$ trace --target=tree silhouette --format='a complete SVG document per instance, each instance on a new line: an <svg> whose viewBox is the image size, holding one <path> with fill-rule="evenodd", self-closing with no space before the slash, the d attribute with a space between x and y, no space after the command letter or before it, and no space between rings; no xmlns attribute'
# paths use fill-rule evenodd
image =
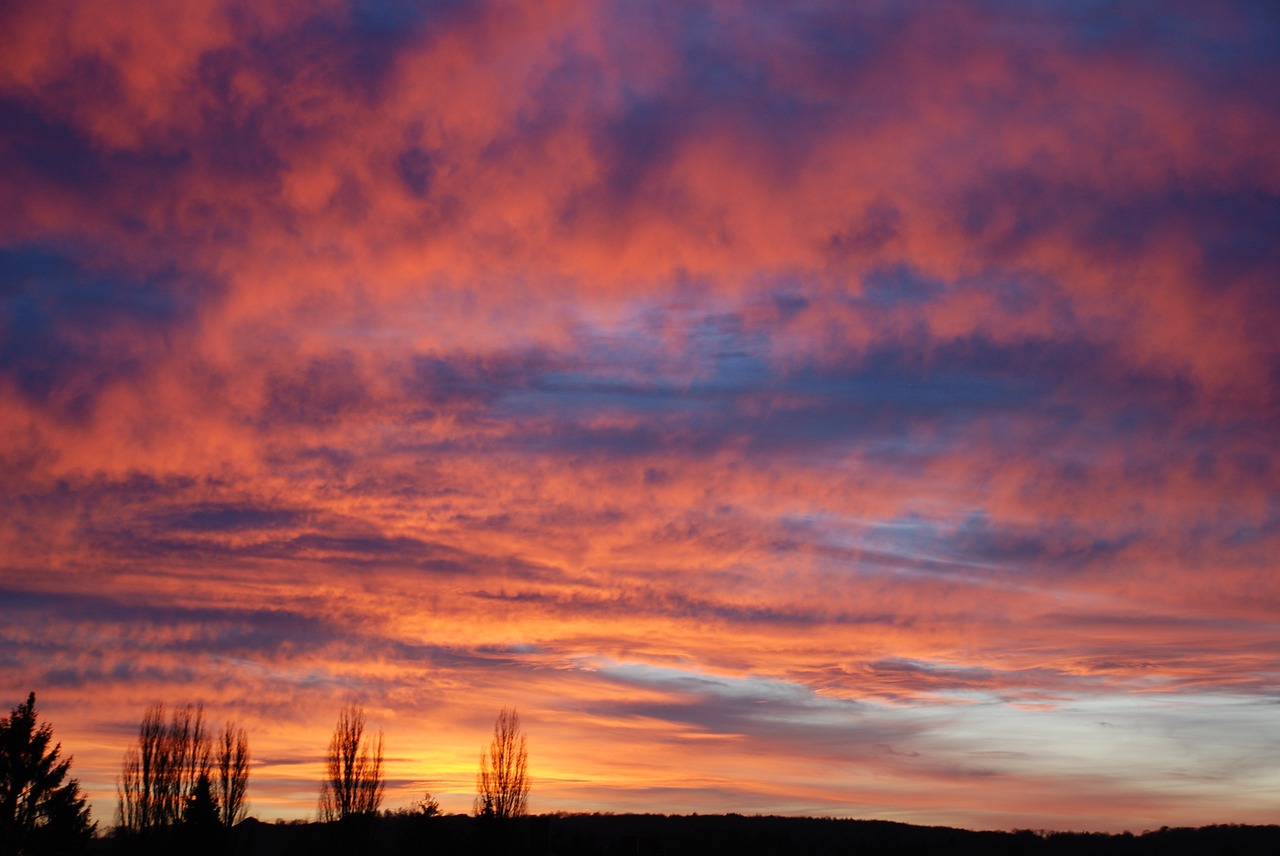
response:
<svg viewBox="0 0 1280 856"><path fill-rule="evenodd" d="M0 718L0 853L11 854L70 853L82 849L92 835L94 827L89 820L89 811L76 779L65 781L73 758L60 761L61 743L52 744L52 726L48 723L38 724L33 691L25 703L14 708L8 717Z"/></svg>
<svg viewBox="0 0 1280 856"><path fill-rule="evenodd" d="M202 706L188 706L174 710L170 722L166 723L163 704L154 704L145 711L137 742L126 751L121 777L118 781L118 820L123 830L138 833L174 826L180 822L201 778L211 780L212 758L211 742L205 728Z"/></svg>
<svg viewBox="0 0 1280 856"><path fill-rule="evenodd" d="M376 814L382 800L385 783L381 770L383 755L383 736L380 730L375 744L364 739L365 716L362 708L351 703L342 708L329 745L326 767L326 776L321 788L319 811L321 821L342 820L351 817Z"/></svg>
<svg viewBox="0 0 1280 856"><path fill-rule="evenodd" d="M202 775L197 782L191 796L184 807L183 823L197 831L207 834L215 834L222 827L218 799L214 796L212 784L207 775Z"/></svg>
<svg viewBox="0 0 1280 856"><path fill-rule="evenodd" d="M217 756L216 800L218 804L220 823L229 829L244 819L247 812L246 797L250 758L246 730L229 721L224 728Z"/></svg>
<svg viewBox="0 0 1280 856"><path fill-rule="evenodd" d="M480 770L477 779L477 795L474 806L475 814L480 817L507 818L526 815L529 786L527 766L526 735L522 732L517 710L503 707L495 721L493 738L487 751L481 749Z"/></svg>

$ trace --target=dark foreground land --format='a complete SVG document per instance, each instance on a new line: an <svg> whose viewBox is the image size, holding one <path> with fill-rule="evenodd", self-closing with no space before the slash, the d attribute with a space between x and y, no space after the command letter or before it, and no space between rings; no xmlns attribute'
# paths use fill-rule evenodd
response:
<svg viewBox="0 0 1280 856"><path fill-rule="evenodd" d="M1165 828L1136 835L1091 833L983 832L876 821L741 816L577 815L536 816L498 824L464 816L427 817L398 815L380 817L354 823L263 823L250 819L234 829L231 841L202 836L195 840L163 839L151 842L100 839L88 851L96 856L139 853L228 854L259 856L297 853L317 856L355 854L427 854L443 856L458 854L509 854L517 856L747 856L759 854L859 854L983 854L987 856L1006 854L1220 854L1280 854L1280 826L1214 826L1198 828Z"/></svg>

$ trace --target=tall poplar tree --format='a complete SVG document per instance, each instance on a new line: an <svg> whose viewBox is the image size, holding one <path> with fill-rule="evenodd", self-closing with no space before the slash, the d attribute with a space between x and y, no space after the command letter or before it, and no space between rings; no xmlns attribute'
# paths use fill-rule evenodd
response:
<svg viewBox="0 0 1280 856"><path fill-rule="evenodd" d="M477 781L477 795L474 806L475 815L482 817L501 818L519 817L526 814L529 789L527 762L526 735L522 731L518 714L515 709L502 708L496 720L492 739L487 751L482 750Z"/></svg>
<svg viewBox="0 0 1280 856"><path fill-rule="evenodd" d="M348 703L340 712L327 753L325 778L322 782L319 809L321 821L332 821L376 814L382 801L385 782L381 769L383 757L383 736L380 732L375 742L364 738L365 716L362 707Z"/></svg>

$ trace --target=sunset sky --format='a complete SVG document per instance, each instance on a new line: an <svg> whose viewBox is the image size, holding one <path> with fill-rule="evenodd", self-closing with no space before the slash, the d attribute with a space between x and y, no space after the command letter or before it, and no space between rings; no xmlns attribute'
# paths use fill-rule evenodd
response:
<svg viewBox="0 0 1280 856"><path fill-rule="evenodd" d="M989 828L1127 829L1280 819L1280 8L1273 2L1047 0L754 2L310 0L7 1L0 6L0 699L5 712L34 690L103 826L111 824L120 762L148 703L201 703L213 724L235 718L250 734L250 812L263 819L314 817L324 749L341 705L354 700L386 738L389 808L434 793L446 811L470 810L479 753L501 706L518 706L530 740L531 810L813 814Z"/></svg>

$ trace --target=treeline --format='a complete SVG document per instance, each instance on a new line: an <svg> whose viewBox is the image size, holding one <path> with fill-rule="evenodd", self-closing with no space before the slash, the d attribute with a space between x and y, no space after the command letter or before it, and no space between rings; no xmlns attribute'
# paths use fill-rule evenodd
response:
<svg viewBox="0 0 1280 856"><path fill-rule="evenodd" d="M126 751L118 784L116 837L127 839L134 849L199 852L224 852L233 841L230 831L245 818L250 766L248 733L236 723L228 721L216 737L208 730L201 705L179 707L167 718L162 704L146 709L136 742ZM370 821L379 814L385 791L383 732L367 736L365 711L356 704L347 704L340 710L325 755L325 774L319 785L318 820L342 826L340 838L352 844L367 833ZM516 710L503 708L495 721L493 740L481 755L474 809L477 817L497 819L525 816L528 796L527 743ZM439 814L439 804L428 791L411 812L427 817Z"/></svg>
<svg viewBox="0 0 1280 856"><path fill-rule="evenodd" d="M117 783L116 816L110 835L127 852L225 853L236 848L232 830L246 820L251 762L248 732L231 720L216 732L210 729L201 705L184 705L167 713L164 704L153 704L144 711L136 740L126 749ZM34 856L81 853L97 831L77 780L68 778L72 758L60 759L61 745L52 743L52 725L39 723L33 693L0 722L0 856ZM365 713L358 705L348 704L341 709L326 751L324 779L319 783L318 820L339 825L347 842L379 814L385 790L383 767L384 737L365 735ZM481 751L474 810L477 818L499 821L526 816L529 787L526 738L516 710L504 708L498 714L491 743ZM429 792L410 809L397 814L431 818L439 814L439 805Z"/></svg>
<svg viewBox="0 0 1280 856"><path fill-rule="evenodd" d="M497 825L471 815L428 817L407 812L383 813L356 830L335 823L260 823L250 819L235 829L235 852L241 856L273 856L296 853L311 856L343 856L354 853L382 856L497 856L790 856L1046 856L1231 856L1280 853L1280 826L1221 826L1157 830L1138 835L1021 831L976 831L944 827L925 827L884 821L720 815L687 816L568 814L526 816ZM109 838L94 842L95 856L131 853Z"/></svg>
<svg viewBox="0 0 1280 856"><path fill-rule="evenodd" d="M164 704L151 705L144 713L136 743L126 750L117 787L117 834L141 839L182 838L208 846L245 817L250 757L246 730L233 722L228 722L217 736L208 731L202 707L190 705L177 709L166 719ZM182 835L166 834L181 828Z"/></svg>
<svg viewBox="0 0 1280 856"><path fill-rule="evenodd" d="M702 856L795 853L818 854L1029 854L1051 856L1082 853L1145 856L1149 854L1280 853L1280 826L1221 826L1159 830L1140 834L974 831L876 821L737 816L581 815L527 816L529 787L526 738L515 710L501 710L490 743L482 749L472 816L440 816L438 803L428 794L411 808L382 812L384 735L367 735L363 709L351 704L341 709L326 751L324 777L318 787L317 822L263 823L246 816L250 768L249 734L233 721L211 732L198 704L167 710L159 704L145 709L136 741L126 749L117 786L117 818L110 836L97 837L84 796L48 723L40 722L33 693L0 721L0 856L66 856L87 851L101 855L153 853L266 855L283 853L334 854L527 854L531 856L609 856L622 853Z"/></svg>

